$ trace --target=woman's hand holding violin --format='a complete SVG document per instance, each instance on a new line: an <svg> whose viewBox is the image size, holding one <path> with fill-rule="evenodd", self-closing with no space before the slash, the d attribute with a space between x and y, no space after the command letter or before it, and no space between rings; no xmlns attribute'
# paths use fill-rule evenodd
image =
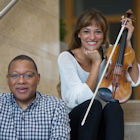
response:
<svg viewBox="0 0 140 140"><path fill-rule="evenodd" d="M132 19L130 18L125 18L121 20L122 24L123 24L126 19L127 21L127 22L125 26L126 29L128 29L127 37L127 41L126 39L127 42L127 45L130 46L131 46L131 38L134 31L134 27L132 21Z"/></svg>

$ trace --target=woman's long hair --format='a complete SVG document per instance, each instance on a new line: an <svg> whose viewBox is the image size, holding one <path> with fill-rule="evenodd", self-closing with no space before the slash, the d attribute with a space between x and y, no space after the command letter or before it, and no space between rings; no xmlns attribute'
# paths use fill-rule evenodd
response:
<svg viewBox="0 0 140 140"><path fill-rule="evenodd" d="M73 32L69 46L69 49L67 50L72 50L78 48L82 47L81 46L81 41L79 37L78 36L79 33L82 28L92 25L93 20L95 22L97 26L101 27L101 29L103 32L104 39L103 40L102 46L106 47L104 49L106 50L107 49L109 45L108 32L108 25L107 21L102 12L99 11L93 8L94 9L90 9L85 11L81 14L77 20L76 24L75 24ZM57 90L60 96L61 94L61 82L59 82L57 86Z"/></svg>
<svg viewBox="0 0 140 140"><path fill-rule="evenodd" d="M99 11L95 9L90 9L85 11L79 16L79 18L77 20L76 24L75 24L73 33L71 39L70 45L69 46L69 50L72 50L76 48L80 48L81 46L81 41L79 37L78 36L79 33L82 28L92 25L93 20L95 22L97 26L101 27L101 29L103 32L104 37L103 41L103 45L107 47L108 47L109 43L108 34L108 24L106 19L103 14L104 13L102 13Z"/></svg>

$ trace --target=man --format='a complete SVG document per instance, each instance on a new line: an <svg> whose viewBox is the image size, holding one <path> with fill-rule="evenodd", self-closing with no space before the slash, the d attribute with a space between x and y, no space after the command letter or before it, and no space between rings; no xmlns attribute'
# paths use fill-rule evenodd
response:
<svg viewBox="0 0 140 140"><path fill-rule="evenodd" d="M69 120L68 116L67 109L63 101L57 98L50 95L44 94L36 91L38 85L40 80L40 75L38 72L37 67L33 59L25 55L21 55L14 58L10 63L8 67L7 81L10 89L11 93L4 93L0 94L0 140L70 140L69 135L70 131Z"/></svg>

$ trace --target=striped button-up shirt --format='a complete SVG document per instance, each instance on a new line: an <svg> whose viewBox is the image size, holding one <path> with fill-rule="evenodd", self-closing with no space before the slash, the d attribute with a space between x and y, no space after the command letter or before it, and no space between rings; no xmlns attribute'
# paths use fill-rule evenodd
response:
<svg viewBox="0 0 140 140"><path fill-rule="evenodd" d="M35 100L30 104L28 106L26 110L22 110L18 104L17 103L12 93L4 93L0 94L0 140L69 140L70 138L70 131L69 120L68 116L67 109L64 102L61 100L55 97L37 92Z"/></svg>

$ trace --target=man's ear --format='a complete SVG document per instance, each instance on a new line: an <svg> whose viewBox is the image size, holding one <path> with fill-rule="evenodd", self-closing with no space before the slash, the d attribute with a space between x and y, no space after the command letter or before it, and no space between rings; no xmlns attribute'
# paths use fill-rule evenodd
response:
<svg viewBox="0 0 140 140"><path fill-rule="evenodd" d="M9 81L8 73L6 76L7 85L8 83L8 79Z"/></svg>
<svg viewBox="0 0 140 140"><path fill-rule="evenodd" d="M40 81L40 74L38 74L38 85Z"/></svg>

